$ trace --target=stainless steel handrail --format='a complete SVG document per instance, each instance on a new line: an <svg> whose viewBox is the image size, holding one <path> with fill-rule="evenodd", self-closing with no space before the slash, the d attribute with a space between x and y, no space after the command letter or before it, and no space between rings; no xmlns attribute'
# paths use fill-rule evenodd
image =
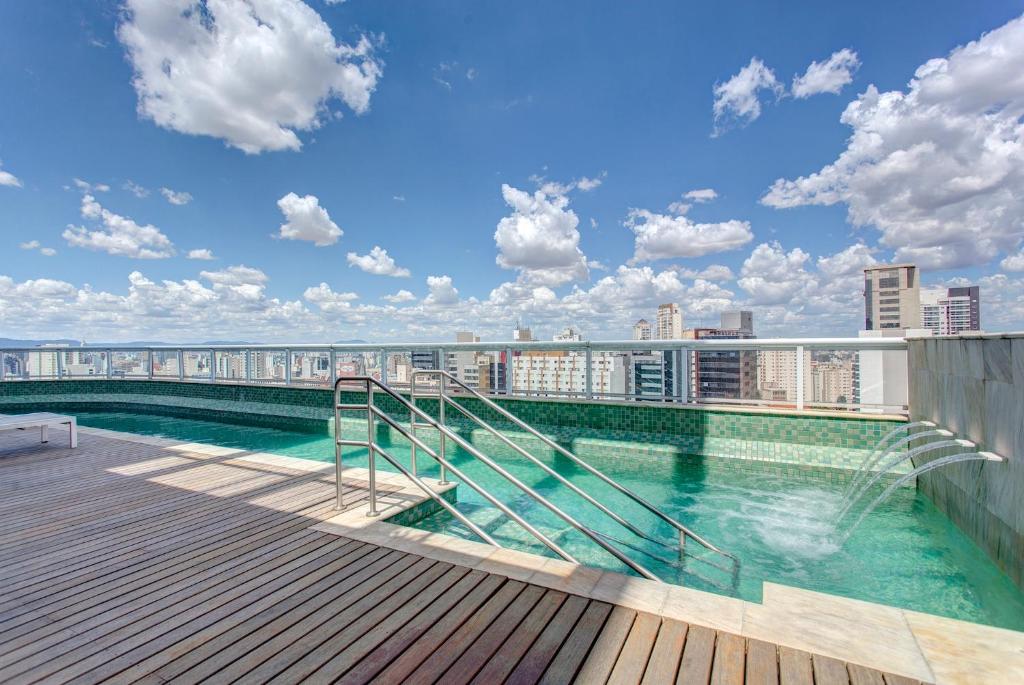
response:
<svg viewBox="0 0 1024 685"><path fill-rule="evenodd" d="M738 562L735 556L717 547L647 501L546 436L473 388L446 371L440 370L416 370L411 375L411 390L413 402L416 398L416 377L420 375L437 375L455 384L492 409L587 471L674 527L680 534L680 545L688 537L710 550ZM527 454L499 431L477 417L446 395L439 395L490 432L504 439L503 441L512 446L521 454L528 457L535 463L541 463L535 457ZM541 464L546 471L555 475L564 483L564 478L554 472L545 465ZM590 502L595 503L589 495L584 495ZM647 535L641 532L641 536L649 539ZM618 521L621 517L611 514ZM607 509L602 505L598 505L603 510ZM573 486L574 492L580 490ZM633 531L633 526L626 524Z"/></svg>
<svg viewBox="0 0 1024 685"><path fill-rule="evenodd" d="M335 424L336 494L336 508L340 510L345 508L343 499L342 462L341 446L367 447L369 456L369 464L370 516L376 516L376 491L375 454L378 453L442 507L470 529L475 534L489 544L500 547L495 540L466 517L425 483L417 476L411 473L376 442L373 438L373 422L371 416L373 412L372 398L373 392L367 383L367 405L344 405L339 402L340 391L336 384L335 393ZM341 438L340 423L340 412L344 410L358 410L366 408L369 421L367 441L348 440Z"/></svg>
<svg viewBox="0 0 1024 685"><path fill-rule="evenodd" d="M365 383L368 390L368 401L373 392L368 389L375 387L389 395L431 427L499 474L534 500L546 508L638 574L651 580L662 582L657 576L624 554L556 505L552 503L481 452L460 436L411 403L411 402L379 380L368 376L342 377L335 382L335 396L337 405L340 399L340 389L343 384L352 382ZM571 561L576 561L569 556L563 550L559 555ZM383 413L368 410L368 416L377 415Z"/></svg>

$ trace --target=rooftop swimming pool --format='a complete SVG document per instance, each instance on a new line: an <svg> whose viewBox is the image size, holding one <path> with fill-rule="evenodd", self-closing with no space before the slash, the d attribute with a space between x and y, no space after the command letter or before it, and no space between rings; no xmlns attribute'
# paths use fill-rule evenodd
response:
<svg viewBox="0 0 1024 685"><path fill-rule="evenodd" d="M487 446L484 451L524 482L609 539L658 576L689 586L759 601L763 580L1018 630L1024 629L1024 596L987 556L922 495L906 488L873 512L842 547L836 543L832 524L845 485L789 475L781 468L767 472L739 459L678 460L661 457L588 457L589 462L742 561L738 585L730 588L729 573L714 567L694 542L687 543L687 555L680 560L672 528L565 459L549 455L547 463L589 493L667 543L664 547L634 537L505 446ZM138 413L75 411L82 425L333 462L333 441L328 435ZM623 571L625 567L470 456L450 447L449 456L453 462L582 561L595 566ZM551 555L548 551L464 484L457 490L457 508L505 546ZM441 512L416 521L416 527L471 539L473 535L449 515ZM378 441L407 465L411 454L404 440L389 441L381 432ZM344 451L346 465L366 466L366 451L353 448ZM345 433L365 440L365 422L345 421ZM420 473L436 477L437 469L422 452L419 458ZM381 458L377 467L388 468Z"/></svg>

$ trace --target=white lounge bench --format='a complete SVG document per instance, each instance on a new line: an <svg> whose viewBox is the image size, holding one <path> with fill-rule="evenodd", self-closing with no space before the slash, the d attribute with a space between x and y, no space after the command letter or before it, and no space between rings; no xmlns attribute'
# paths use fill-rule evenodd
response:
<svg viewBox="0 0 1024 685"><path fill-rule="evenodd" d="M22 430L36 428L40 428L40 438L42 443L48 442L48 431L49 427L60 428L68 425L69 435L69 447L73 448L77 447L78 442L76 417L44 412L12 415L0 415L0 431L11 430Z"/></svg>

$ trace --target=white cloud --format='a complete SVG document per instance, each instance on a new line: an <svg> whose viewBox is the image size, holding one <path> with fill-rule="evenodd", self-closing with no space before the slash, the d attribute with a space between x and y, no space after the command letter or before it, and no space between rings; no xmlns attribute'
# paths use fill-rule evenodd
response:
<svg viewBox="0 0 1024 685"><path fill-rule="evenodd" d="M347 260L350 266L355 266L368 273L379 275L395 277L408 277L412 274L408 268L398 267L393 258L388 255L386 250L378 246L374 246L368 255L360 255L351 251L347 255Z"/></svg>
<svg viewBox="0 0 1024 685"><path fill-rule="evenodd" d="M466 70L466 79L470 81L475 80L478 75L477 69L471 67Z"/></svg>
<svg viewBox="0 0 1024 685"><path fill-rule="evenodd" d="M127 0L123 21L116 34L126 49L134 71L133 84L138 97L138 113L162 127L186 134L212 136L250 154L270 150L298 150L303 145L296 132L314 130L325 123L329 103L337 97L359 115L367 111L383 66L374 56L372 40L363 34L355 45L336 42L330 28L314 10L300 0L210 0L200 6L192 0Z"/></svg>
<svg viewBox="0 0 1024 685"><path fill-rule="evenodd" d="M817 269L827 276L833 278L854 275L860 282L865 267L876 265L878 261L873 255L878 251L862 243L856 243L833 255L817 258Z"/></svg>
<svg viewBox="0 0 1024 685"><path fill-rule="evenodd" d="M93 184L78 178L74 178L73 181L74 185L80 190L87 193L104 192L109 192L110 186L106 184Z"/></svg>
<svg viewBox="0 0 1024 685"><path fill-rule="evenodd" d="M336 243L344 232L332 221L326 209L320 207L318 197L311 195L300 197L291 191L276 202L287 220L280 227L279 237L286 239L301 240L313 242L317 246L326 246Z"/></svg>
<svg viewBox="0 0 1024 685"><path fill-rule="evenodd" d="M447 275L442 276L428 276L426 281L429 290L429 294L424 300L424 305L450 305L459 302L459 294L457 289L453 285L451 277Z"/></svg>
<svg viewBox="0 0 1024 685"><path fill-rule="evenodd" d="M743 67L739 72L724 83L716 83L713 90L714 96L713 110L715 126L714 135L718 135L734 122L744 125L756 120L761 113L760 91L768 89L777 99L784 94L784 87L778 82L773 71L755 56L747 66Z"/></svg>
<svg viewBox="0 0 1024 685"><path fill-rule="evenodd" d="M394 195L393 194L392 199L397 202L401 202L405 203L406 199L404 195Z"/></svg>
<svg viewBox="0 0 1024 685"><path fill-rule="evenodd" d="M352 309L352 303L359 298L355 292L334 292L327 283L321 282L319 286L307 288L303 295L304 299L317 305L322 311L333 314L347 312Z"/></svg>
<svg viewBox="0 0 1024 685"><path fill-rule="evenodd" d="M591 178L584 176L574 182L575 187L581 191L588 192L598 187L603 183L603 179L607 176L607 172L602 172L601 176Z"/></svg>
<svg viewBox="0 0 1024 685"><path fill-rule="evenodd" d="M82 198L81 213L83 218L99 222L103 228L89 229L83 226L68 225L62 235L69 245L105 252L112 255L125 256L140 259L157 259L171 257L176 253L172 241L156 227L152 225L140 225L131 219L114 213L102 207L91 194L87 193Z"/></svg>
<svg viewBox="0 0 1024 685"><path fill-rule="evenodd" d="M801 291L813 285L813 279L803 266L810 259L810 255L799 248L795 248L787 254L778 242L759 244L742 264L741 275L737 282L740 287L749 293L756 304L771 305L788 303Z"/></svg>
<svg viewBox="0 0 1024 685"><path fill-rule="evenodd" d="M22 187L22 182L15 175L0 168L0 186L15 187ZM2 167L2 160L0 160L0 167Z"/></svg>
<svg viewBox="0 0 1024 685"><path fill-rule="evenodd" d="M395 293L383 296L382 299L388 302L395 304L412 302L416 300L415 294L405 289L401 289Z"/></svg>
<svg viewBox="0 0 1024 685"><path fill-rule="evenodd" d="M32 250L37 250L44 256L53 256L57 253L55 249L48 247L43 247L38 240L32 240L18 244L20 249L34 251Z"/></svg>
<svg viewBox="0 0 1024 685"><path fill-rule="evenodd" d="M823 62L812 61L803 75L794 77L791 92L795 98L806 98L816 94L824 93L839 94L843 87L852 82L853 74L860 66L860 61L856 52L849 49L843 49L832 54L828 60Z"/></svg>
<svg viewBox="0 0 1024 685"><path fill-rule="evenodd" d="M181 192L175 191L166 187L161 187L160 192L170 204L182 206L189 203L193 198L191 194L187 192Z"/></svg>
<svg viewBox="0 0 1024 685"><path fill-rule="evenodd" d="M123 189L128 191L140 199L146 197L151 193L148 189L140 185L129 179L122 185Z"/></svg>
<svg viewBox="0 0 1024 685"><path fill-rule="evenodd" d="M661 259L695 257L736 249L751 241L753 237L749 222L737 220L714 223L697 223L683 215L674 216L658 214L643 209L631 209L624 224L635 233L635 250L633 261L648 261Z"/></svg>
<svg viewBox="0 0 1024 685"><path fill-rule="evenodd" d="M844 203L854 226L873 226L882 232L881 244L894 250L897 261L913 261L930 270L985 264L1005 251L1015 250L1024 234L1024 129L1019 121L1024 111L1024 18L1019 18L950 53L946 58L933 59L918 68L906 91L879 92L873 85L847 106L840 120L853 129L846 150L818 172L792 180L778 179L762 199L763 204L777 208Z"/></svg>
<svg viewBox="0 0 1024 685"><path fill-rule="evenodd" d="M214 260L215 257L210 249L204 248L199 249L192 249L187 254L187 258L191 260Z"/></svg>
<svg viewBox="0 0 1024 685"><path fill-rule="evenodd" d="M578 217L568 206L568 198L549 184L533 193L502 184L502 196L513 212L499 221L494 236L499 252L496 261L499 266L508 269L518 269L523 276L538 284L557 285L587 278L588 272L585 256L579 247Z"/></svg>
<svg viewBox="0 0 1024 685"><path fill-rule="evenodd" d="M733 272L728 266L717 264L713 264L703 269L699 270L677 267L672 270L680 276L686 278L702 279L708 281L732 281L735 277Z"/></svg>
<svg viewBox="0 0 1024 685"><path fill-rule="evenodd" d="M698 203L702 203L711 201L717 199L718 194L714 189L708 188L690 190L683 195L684 198Z"/></svg>
<svg viewBox="0 0 1024 685"><path fill-rule="evenodd" d="M1024 271L1024 250L1006 256L1000 263L1001 269L1008 271L1017 272Z"/></svg>

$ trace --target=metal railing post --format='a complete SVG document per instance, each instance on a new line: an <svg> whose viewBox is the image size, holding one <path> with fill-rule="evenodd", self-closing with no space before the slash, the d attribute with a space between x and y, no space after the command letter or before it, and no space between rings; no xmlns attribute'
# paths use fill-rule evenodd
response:
<svg viewBox="0 0 1024 685"><path fill-rule="evenodd" d="M334 403L334 430L335 452L336 480L336 503L335 508L338 510L345 510L345 505L343 499L342 466L342 455L340 411L338 407L340 399L340 389L332 385L334 391L332 396Z"/></svg>
<svg viewBox="0 0 1024 685"><path fill-rule="evenodd" d="M377 505L375 461L375 416L373 411L374 401L374 390L372 382L368 380L366 385L367 409L367 436L369 481L369 510L366 516L373 517L378 516Z"/></svg>
<svg viewBox="0 0 1024 685"><path fill-rule="evenodd" d="M151 349L147 351L148 357L148 379L153 381L154 375L154 351Z"/></svg>
<svg viewBox="0 0 1024 685"><path fill-rule="evenodd" d="M57 374L57 378L59 379L63 378L64 374L64 364L63 355L61 351L55 352L57 360L56 368Z"/></svg>
<svg viewBox="0 0 1024 685"><path fill-rule="evenodd" d="M285 373L285 385L292 385L292 353L291 349L286 349L285 352L286 356Z"/></svg>
<svg viewBox="0 0 1024 685"><path fill-rule="evenodd" d="M513 357L513 351L511 347L505 349L505 379L504 388L506 397L510 397L512 395L513 385L513 365L512 361Z"/></svg>
<svg viewBox="0 0 1024 685"><path fill-rule="evenodd" d="M805 402L804 383L804 347L799 344L796 348L796 410L803 410Z"/></svg>
<svg viewBox="0 0 1024 685"><path fill-rule="evenodd" d="M112 349L106 349L105 351L107 364L106 365L106 376L108 379L112 378Z"/></svg>
<svg viewBox="0 0 1024 685"><path fill-rule="evenodd" d="M593 357L592 350L588 344L585 350L584 359L585 357L585 396L587 400L593 400L593 366L592 368Z"/></svg>
<svg viewBox="0 0 1024 685"><path fill-rule="evenodd" d="M691 394L691 363L692 359L690 349L681 350L681 383L682 381L681 398L683 403L689 403Z"/></svg>
<svg viewBox="0 0 1024 685"><path fill-rule="evenodd" d="M337 379L337 368L336 364L337 360L336 350L333 348L329 348L329 355L330 373L329 377L332 388Z"/></svg>
<svg viewBox="0 0 1024 685"><path fill-rule="evenodd" d="M446 418L445 420L447 396L446 395L446 377L442 374L440 378L439 395L439 422L441 426L446 426ZM446 438L443 432L440 432L440 439L439 454L442 460L446 460ZM442 461L440 464L440 470L439 485L447 485L447 471Z"/></svg>
<svg viewBox="0 0 1024 685"><path fill-rule="evenodd" d="M178 370L178 380L180 381L184 379L184 350L180 348L175 351Z"/></svg>
<svg viewBox="0 0 1024 685"><path fill-rule="evenodd" d="M217 377L216 358L216 352L213 348L209 350L210 356L210 381L215 382Z"/></svg>
<svg viewBox="0 0 1024 685"><path fill-rule="evenodd" d="M416 376L414 372L410 379L410 402L411 406L410 413L410 432L415 438L417 425L417 419L415 411L416 405ZM411 461L411 471L414 476L418 476L417 463L417 447L414 440L411 444L411 451L410 455Z"/></svg>
<svg viewBox="0 0 1024 685"><path fill-rule="evenodd" d="M385 383L387 383L387 368L386 364L387 354L386 349L382 348L378 351L378 363L380 367L380 380Z"/></svg>
<svg viewBox="0 0 1024 685"><path fill-rule="evenodd" d="M244 351L245 357L245 380L247 384L252 383L252 354L251 350L247 349Z"/></svg>

